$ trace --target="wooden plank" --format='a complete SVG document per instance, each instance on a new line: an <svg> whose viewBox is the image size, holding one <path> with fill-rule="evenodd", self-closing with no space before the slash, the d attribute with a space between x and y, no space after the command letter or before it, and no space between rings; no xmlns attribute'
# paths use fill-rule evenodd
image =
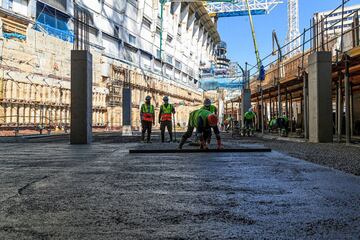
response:
<svg viewBox="0 0 360 240"><path fill-rule="evenodd" d="M165 153L215 153L229 153L234 152L239 153L243 152L244 153L248 153L255 152L253 153L260 152L269 152L273 151L269 148L233 148L229 149L210 149L206 150L200 149L180 149L182 150L176 149L135 149L129 150L130 155L131 154L152 153L160 153L158 154Z"/></svg>

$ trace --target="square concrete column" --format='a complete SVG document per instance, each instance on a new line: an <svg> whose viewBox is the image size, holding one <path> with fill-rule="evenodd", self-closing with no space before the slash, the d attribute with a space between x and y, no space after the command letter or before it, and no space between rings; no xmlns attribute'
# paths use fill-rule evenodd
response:
<svg viewBox="0 0 360 240"><path fill-rule="evenodd" d="M123 126L128 125L130 126L131 124L131 110L132 106L131 97L131 88L129 87L124 87L122 92L123 94L123 101L122 105L123 109Z"/></svg>
<svg viewBox="0 0 360 240"><path fill-rule="evenodd" d="M71 53L71 131L70 140L71 144L90 144L92 141L92 73L93 75L92 66L92 56L89 51L85 50L72 50Z"/></svg>
<svg viewBox="0 0 360 240"><path fill-rule="evenodd" d="M322 142L332 142L333 140L332 108L332 85L331 52L315 52L309 56L308 60L309 64L308 84L309 106L309 142L319 143Z"/></svg>

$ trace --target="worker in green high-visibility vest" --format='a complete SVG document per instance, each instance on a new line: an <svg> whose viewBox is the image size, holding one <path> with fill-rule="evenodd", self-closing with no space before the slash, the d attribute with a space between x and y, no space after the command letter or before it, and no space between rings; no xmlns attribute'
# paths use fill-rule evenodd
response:
<svg viewBox="0 0 360 240"><path fill-rule="evenodd" d="M196 136L198 136L200 140L200 149L206 149L208 148L207 144L208 140L211 136L211 130L212 128L216 136L218 149L222 149L222 144L219 130L217 125L218 121L217 115L208 111L204 109L199 109L190 113L188 124L188 127L186 132L182 137L181 141L177 149L181 149L185 143L187 139L191 137L194 130L196 127Z"/></svg>
<svg viewBox="0 0 360 240"><path fill-rule="evenodd" d="M147 132L147 142L150 143L151 143L151 137L152 125L155 125L155 116L154 107L151 103L151 98L150 96L146 96L145 101L145 103L141 105L140 113L140 117L142 126L142 133L141 138L143 142L145 139L145 132Z"/></svg>
<svg viewBox="0 0 360 240"><path fill-rule="evenodd" d="M244 121L245 129L250 130L253 128L255 122L256 116L255 111L254 113L252 108L248 108L250 109L244 114Z"/></svg>
<svg viewBox="0 0 360 240"><path fill-rule="evenodd" d="M287 136L288 132L289 120L285 112L284 112L282 116L280 116L277 120L277 124L280 131L283 132L284 130L284 135Z"/></svg>
<svg viewBox="0 0 360 240"><path fill-rule="evenodd" d="M212 104L211 100L207 98L204 101L204 106L200 108L203 109L210 111L212 113L217 114L217 108L213 105Z"/></svg>
<svg viewBox="0 0 360 240"><path fill-rule="evenodd" d="M166 97L163 97L164 104L160 106L159 119L161 134L161 142L164 142L165 136L165 127L168 130L170 138L170 142L172 142L172 115L175 114L175 109L173 105L169 103L169 99L168 96L164 96Z"/></svg>

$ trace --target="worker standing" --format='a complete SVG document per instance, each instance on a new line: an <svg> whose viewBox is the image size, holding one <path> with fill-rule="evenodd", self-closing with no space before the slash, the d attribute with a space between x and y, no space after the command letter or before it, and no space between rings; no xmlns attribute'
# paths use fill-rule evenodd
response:
<svg viewBox="0 0 360 240"><path fill-rule="evenodd" d="M245 130L247 131L248 137L250 134L251 128L252 130L255 122L256 114L254 113L252 108L248 108L250 109L244 114L244 118Z"/></svg>
<svg viewBox="0 0 360 240"><path fill-rule="evenodd" d="M141 105L140 115L142 126L142 136L141 136L143 143L145 140L145 133L147 130L147 143L151 143L151 137L152 125L155 125L155 120L154 107L151 103L151 98L150 96L146 96L145 101L145 103Z"/></svg>
<svg viewBox="0 0 360 240"><path fill-rule="evenodd" d="M164 142L165 134L165 128L167 128L170 137L170 141L171 143L173 139L172 136L172 114L175 114L175 109L172 104L169 103L169 99L167 95L163 98L164 104L160 106L159 120L161 133L161 142Z"/></svg>
<svg viewBox="0 0 360 240"><path fill-rule="evenodd" d="M203 109L210 111L212 113L217 114L217 108L213 105L212 104L211 100L207 98L204 101L204 106L200 108Z"/></svg>
<svg viewBox="0 0 360 240"><path fill-rule="evenodd" d="M287 116L285 112L284 112L282 116L278 118L277 125L278 123L279 130L281 135L286 136L288 135L288 131L289 121Z"/></svg>
<svg viewBox="0 0 360 240"><path fill-rule="evenodd" d="M198 136L200 140L200 149L207 149L207 142L211 135L211 130L212 128L216 136L218 149L221 149L222 147L220 132L217 125L218 121L217 115L208 111L204 109L200 109L194 111L190 113L188 124L188 127L186 132L182 137L180 144L179 143L178 149L182 149L182 148L185 143L187 139L191 137L193 132L194 128L196 128L196 136Z"/></svg>

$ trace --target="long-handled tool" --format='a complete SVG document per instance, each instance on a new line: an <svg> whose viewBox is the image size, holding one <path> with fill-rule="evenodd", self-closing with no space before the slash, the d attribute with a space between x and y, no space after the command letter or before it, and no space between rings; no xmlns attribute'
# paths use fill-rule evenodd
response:
<svg viewBox="0 0 360 240"><path fill-rule="evenodd" d="M176 124L175 119L175 115L173 112L173 118L174 132L174 142L177 142L176 135Z"/></svg>

